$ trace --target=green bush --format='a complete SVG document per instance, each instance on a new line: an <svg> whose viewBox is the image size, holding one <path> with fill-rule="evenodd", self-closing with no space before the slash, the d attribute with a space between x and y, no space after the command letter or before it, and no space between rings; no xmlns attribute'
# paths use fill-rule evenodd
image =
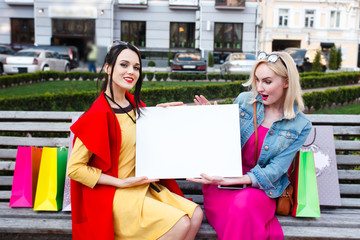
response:
<svg viewBox="0 0 360 240"><path fill-rule="evenodd" d="M312 64L312 71L315 72L322 72L322 66L320 60L321 62L321 52L319 51L317 51L315 57L314 62Z"/></svg>
<svg viewBox="0 0 360 240"><path fill-rule="evenodd" d="M342 60L342 52L340 47L336 49L338 50L336 52L337 58L337 66L336 64L337 69L340 69L341 68Z"/></svg>
<svg viewBox="0 0 360 240"><path fill-rule="evenodd" d="M148 67L155 67L156 65L154 61L149 61L148 63Z"/></svg>
<svg viewBox="0 0 360 240"><path fill-rule="evenodd" d="M168 66L172 66L171 65L170 59L171 61L173 59L173 55L172 52L169 52L168 55L168 64L167 62Z"/></svg>
<svg viewBox="0 0 360 240"><path fill-rule="evenodd" d="M212 52L209 51L208 54L208 65L209 67L213 67L214 65L214 58Z"/></svg>
<svg viewBox="0 0 360 240"><path fill-rule="evenodd" d="M359 98L360 96L360 87L341 87L343 88L335 89L330 89L320 92L321 91L308 92L303 94L303 98L305 103L305 106L309 109L313 108L317 110L321 109L327 106L331 107L334 103L337 104L342 104L347 102L351 102Z"/></svg>
<svg viewBox="0 0 360 240"><path fill-rule="evenodd" d="M147 72L146 76L147 76L148 81L152 81L154 76L154 72Z"/></svg>
<svg viewBox="0 0 360 240"><path fill-rule="evenodd" d="M155 73L155 78L157 81L161 81L162 80L167 81L168 75L168 73L166 72L159 72Z"/></svg>
<svg viewBox="0 0 360 240"><path fill-rule="evenodd" d="M330 49L329 56L329 69L332 70L337 70L339 65L338 62L338 56L337 51L335 46L334 46Z"/></svg>
<svg viewBox="0 0 360 240"><path fill-rule="evenodd" d="M84 111L88 109L99 93L96 91L85 92L70 91L61 93L48 93L40 95L21 97L5 97L0 98L0 110L12 110L35 111ZM165 88L142 89L142 100L149 106L153 106L159 103L164 102L175 101L192 102L195 95L204 95L210 100L219 99L235 98L241 92L246 91L245 87L241 86L244 81L235 82L223 84L210 84L199 86L189 86ZM331 89L321 92L316 91L303 94L305 104L309 109L313 108L317 110L328 106L332 106L333 103L340 104L354 101L360 97L360 87L344 87L337 89Z"/></svg>

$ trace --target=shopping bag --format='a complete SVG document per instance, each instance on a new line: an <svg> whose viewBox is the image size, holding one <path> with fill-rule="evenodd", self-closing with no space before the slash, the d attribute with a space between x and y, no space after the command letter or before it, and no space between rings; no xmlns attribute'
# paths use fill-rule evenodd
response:
<svg viewBox="0 0 360 240"><path fill-rule="evenodd" d="M336 157L335 146L333 134L333 126L313 126L311 131L306 140L304 144L300 149L300 151L312 151L314 155L314 159L318 186L319 197L319 201L321 206L341 206L340 188L339 185L337 164Z"/></svg>
<svg viewBox="0 0 360 240"><path fill-rule="evenodd" d="M33 207L36 189L36 185L37 181L42 149L35 147L27 147L19 146L17 149L17 153L13 178L12 188L10 201L9 206L12 207Z"/></svg>
<svg viewBox="0 0 360 240"><path fill-rule="evenodd" d="M67 176L65 176L65 184L64 191L63 206L62 211L71 211L71 183L70 185L71 181L70 178ZM73 132L70 131L70 135L68 153L68 158L69 160L73 146L74 136ZM72 117L72 124L76 122L79 117L77 115L76 117Z"/></svg>
<svg viewBox="0 0 360 240"><path fill-rule="evenodd" d="M320 210L318 190L317 183L313 152L311 151L304 152L299 150L298 154L298 158L294 160L296 165L295 180L295 201L294 206L292 210L292 215L298 217L320 217Z"/></svg>
<svg viewBox="0 0 360 240"><path fill-rule="evenodd" d="M67 156L68 152L68 148L58 148L44 147L42 153L41 162L39 172L36 195L35 199L34 208L35 211L56 211L61 210L63 201L63 196L65 176Z"/></svg>

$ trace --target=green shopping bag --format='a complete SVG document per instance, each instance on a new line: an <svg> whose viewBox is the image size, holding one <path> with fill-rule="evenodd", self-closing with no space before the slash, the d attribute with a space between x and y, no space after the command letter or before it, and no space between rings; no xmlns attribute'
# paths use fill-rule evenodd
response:
<svg viewBox="0 0 360 240"><path fill-rule="evenodd" d="M312 151L303 152L299 150L298 156L295 160L296 167L297 171L296 170L295 191L295 202L294 206L292 210L292 215L296 217L320 217L320 210L318 190L314 160Z"/></svg>
<svg viewBox="0 0 360 240"><path fill-rule="evenodd" d="M63 196L66 168L68 149L66 148L58 148L44 147L42 153L38 180L34 206L34 211L56 211L61 210L63 201Z"/></svg>

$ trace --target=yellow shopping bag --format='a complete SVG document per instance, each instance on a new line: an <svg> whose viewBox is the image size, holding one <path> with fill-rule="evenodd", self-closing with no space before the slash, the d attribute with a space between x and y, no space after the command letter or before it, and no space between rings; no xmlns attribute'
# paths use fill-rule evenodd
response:
<svg viewBox="0 0 360 240"><path fill-rule="evenodd" d="M66 167L68 148L56 148L44 147L42 153L36 193L34 207L34 211L56 211L61 210L63 201L63 195Z"/></svg>

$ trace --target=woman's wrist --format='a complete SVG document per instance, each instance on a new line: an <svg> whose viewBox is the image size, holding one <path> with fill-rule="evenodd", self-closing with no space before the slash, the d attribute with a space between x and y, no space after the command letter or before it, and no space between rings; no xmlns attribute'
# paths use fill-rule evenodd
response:
<svg viewBox="0 0 360 240"><path fill-rule="evenodd" d="M249 176L248 175L244 175L241 177L233 178L229 178L228 181L229 181L229 185L233 185L244 184L251 185L252 183L252 182Z"/></svg>

